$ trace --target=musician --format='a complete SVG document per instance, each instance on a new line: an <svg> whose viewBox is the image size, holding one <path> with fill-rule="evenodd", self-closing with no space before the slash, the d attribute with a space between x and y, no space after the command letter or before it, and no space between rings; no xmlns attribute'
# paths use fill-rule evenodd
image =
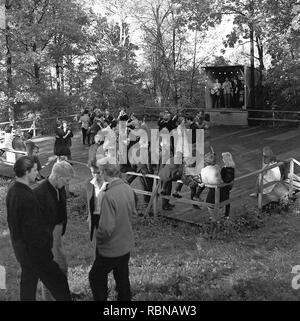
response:
<svg viewBox="0 0 300 321"><path fill-rule="evenodd" d="M229 108L230 106L230 100L232 92L232 85L228 78L226 77L225 81L222 86L223 92L224 94L225 108Z"/></svg>
<svg viewBox="0 0 300 321"><path fill-rule="evenodd" d="M212 96L213 104L213 108L219 108L220 106L220 98L221 88L221 84L220 84L218 79L216 79L215 82L212 87L210 91Z"/></svg>
<svg viewBox="0 0 300 321"><path fill-rule="evenodd" d="M240 85L237 78L235 77L233 80L232 86L233 100L233 107L239 107L239 102L240 88L241 90Z"/></svg>

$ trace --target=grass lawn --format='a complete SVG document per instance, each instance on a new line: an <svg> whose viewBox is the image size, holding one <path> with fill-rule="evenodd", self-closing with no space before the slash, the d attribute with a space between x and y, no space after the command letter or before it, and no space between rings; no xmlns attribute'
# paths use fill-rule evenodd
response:
<svg viewBox="0 0 300 321"><path fill-rule="evenodd" d="M130 276L133 296L133 300L158 300L162 301L177 300L300 300L300 290L293 290L291 284L293 276L291 272L294 265L300 265L300 215L294 214L291 207L288 212L266 214L258 220L254 210L246 216L241 211L241 217L228 224L214 239L209 238L208 234L203 232L207 229L165 219L161 217L153 218L135 217L133 225L136 237L136 249L131 258L130 265ZM93 261L95 249L93 244L89 240L85 210L84 197L80 196L69 200L69 220L64 241L65 249L69 262L69 283L72 291L83 293L82 300L92 300L91 293L88 282L88 272ZM19 300L19 291L20 268L14 256L7 231L5 204L5 199L8 183L2 180L0 184L0 265L6 266L7 276L7 291L0 290L0 300ZM110 300L115 300L114 281L111 276L109 280ZM37 297L40 299L40 289Z"/></svg>

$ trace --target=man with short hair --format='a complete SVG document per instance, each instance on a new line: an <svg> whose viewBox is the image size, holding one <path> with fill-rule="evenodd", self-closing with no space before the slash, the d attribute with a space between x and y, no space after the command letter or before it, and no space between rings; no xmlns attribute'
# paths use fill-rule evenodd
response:
<svg viewBox="0 0 300 321"><path fill-rule="evenodd" d="M81 122L82 135L83 145L85 145L88 130L91 123L91 121L88 110L86 109L80 117L79 122L80 124Z"/></svg>
<svg viewBox="0 0 300 321"><path fill-rule="evenodd" d="M105 118L106 122L110 125L114 118L113 117L110 113L109 109L106 108L105 111Z"/></svg>
<svg viewBox="0 0 300 321"><path fill-rule="evenodd" d="M89 179L86 184L87 202L87 212L88 216L87 220L89 225L90 235L90 241L93 241L94 230L98 228L100 216L101 205L104 194L107 184L104 180L102 173L97 166L96 161L96 157L95 159L90 160L88 166L89 164L90 169L93 179L91 180Z"/></svg>
<svg viewBox="0 0 300 321"><path fill-rule="evenodd" d="M225 108L229 108L230 106L230 100L232 92L232 85L228 78L226 77L225 81L222 85L222 87L224 95Z"/></svg>
<svg viewBox="0 0 300 321"><path fill-rule="evenodd" d="M49 290L56 300L65 301L71 300L70 291L66 277L57 264L53 259L53 255L51 251L52 243L52 234L48 229L40 209L39 203L34 193L28 185L36 180L37 172L37 165L31 157L23 156L17 160L14 166L14 170L16 175L16 181L9 189L6 199L7 213L8 224L12 243L16 257L21 266L22 271L21 273L20 296L22 301L36 301L36 292L38 279L40 279Z"/></svg>
<svg viewBox="0 0 300 321"><path fill-rule="evenodd" d="M62 248L62 237L65 233L67 222L66 191L66 187L74 175L74 171L71 165L65 161L61 161L54 164L49 178L45 180L41 183L33 190L38 200L40 207L48 232L53 235L53 240L52 251L55 261L63 272L67 277L68 271L68 267L66 258ZM45 290L44 297L47 300L52 300L51 296Z"/></svg>
<svg viewBox="0 0 300 321"><path fill-rule="evenodd" d="M111 157L106 157L97 161L97 165L103 173L104 180L108 183L105 193L102 200L100 221L96 236L96 258L89 274L89 280L93 295L95 301L106 301L108 296L108 274L113 270L119 301L130 301L131 297L128 262L129 264L130 253L134 247L134 238L131 223L131 217L133 214L137 215L135 204L135 198L133 189L119 177L120 173L116 159Z"/></svg>

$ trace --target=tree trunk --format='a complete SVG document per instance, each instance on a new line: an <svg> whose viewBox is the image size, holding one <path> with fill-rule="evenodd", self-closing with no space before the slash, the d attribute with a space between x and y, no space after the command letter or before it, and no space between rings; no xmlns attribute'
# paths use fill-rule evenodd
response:
<svg viewBox="0 0 300 321"><path fill-rule="evenodd" d="M38 85L40 84L40 66L36 63L34 63L34 70L35 80L35 84Z"/></svg>
<svg viewBox="0 0 300 321"><path fill-rule="evenodd" d="M173 69L173 99L176 109L178 105L178 90L177 85L176 68L176 29L174 24L173 29L173 40L172 51ZM174 21L174 16L173 19Z"/></svg>
<svg viewBox="0 0 300 321"><path fill-rule="evenodd" d="M10 29L6 19L6 27L5 25L6 33L5 39L6 43L6 69L7 87L8 107L8 112L9 120L12 124L14 121L14 108L12 104L13 87L12 74L12 58L10 46L10 39L9 35ZM9 1L7 0L6 0L5 4L5 8L6 10L10 9L11 5Z"/></svg>
<svg viewBox="0 0 300 321"><path fill-rule="evenodd" d="M250 72L250 83L251 81L250 88L250 94L251 108L254 109L255 105L255 91L254 93L255 88L254 69L254 31L253 24L251 21L249 26L250 28L250 64L251 68Z"/></svg>
<svg viewBox="0 0 300 321"><path fill-rule="evenodd" d="M55 65L56 71L56 77L57 91L60 91L61 89L60 73L60 67L57 61L56 63L56 67Z"/></svg>
<svg viewBox="0 0 300 321"><path fill-rule="evenodd" d="M40 84L40 67L38 63L36 62L34 62L33 70L34 69L35 84L38 85ZM36 43L35 42L32 46L33 52L36 53L37 47Z"/></svg>
<svg viewBox="0 0 300 321"><path fill-rule="evenodd" d="M193 63L193 64L191 80L190 95L190 100L192 103L193 99L193 91L194 83L195 71L196 61L197 45L197 30L195 30L194 45Z"/></svg>

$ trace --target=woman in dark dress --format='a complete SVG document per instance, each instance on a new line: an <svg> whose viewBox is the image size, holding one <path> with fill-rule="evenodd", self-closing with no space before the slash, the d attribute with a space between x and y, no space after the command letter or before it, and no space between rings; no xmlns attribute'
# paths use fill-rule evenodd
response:
<svg viewBox="0 0 300 321"><path fill-rule="evenodd" d="M59 157L66 156L70 161L71 157L71 151L70 149L72 144L71 141L71 137L73 137L73 133L72 132L68 126L66 121L60 122L62 121L58 121L57 123L57 127L55 131L55 138L56 138L54 146L54 154Z"/></svg>
<svg viewBox="0 0 300 321"><path fill-rule="evenodd" d="M63 121L62 124L63 138L65 146L65 156L69 159L67 160L71 160L71 149L72 143L71 139L73 136L72 130L71 130L66 121Z"/></svg>

